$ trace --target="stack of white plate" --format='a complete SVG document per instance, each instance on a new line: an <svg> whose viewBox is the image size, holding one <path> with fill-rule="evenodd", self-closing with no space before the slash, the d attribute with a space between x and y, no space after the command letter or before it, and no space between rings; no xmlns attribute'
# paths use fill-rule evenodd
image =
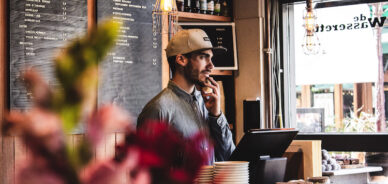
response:
<svg viewBox="0 0 388 184"><path fill-rule="evenodd" d="M214 166L202 166L201 169L200 169L196 179L194 181L195 184L212 184L213 182L213 176Z"/></svg>
<svg viewBox="0 0 388 184"><path fill-rule="evenodd" d="M214 172L213 181L214 184L244 184L248 184L249 182L249 162L239 161L228 161L224 162L215 162Z"/></svg>

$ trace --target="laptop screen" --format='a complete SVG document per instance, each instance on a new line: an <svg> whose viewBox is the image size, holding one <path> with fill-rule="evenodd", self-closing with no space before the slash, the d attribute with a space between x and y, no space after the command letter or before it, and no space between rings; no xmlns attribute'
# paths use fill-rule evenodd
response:
<svg viewBox="0 0 388 184"><path fill-rule="evenodd" d="M245 133L245 134L241 140L232 154L229 160L238 161L249 161L258 160L262 156L270 156L271 158L278 157L282 157L285 151L291 143L294 138L297 134L299 130L291 129L252 129Z"/></svg>

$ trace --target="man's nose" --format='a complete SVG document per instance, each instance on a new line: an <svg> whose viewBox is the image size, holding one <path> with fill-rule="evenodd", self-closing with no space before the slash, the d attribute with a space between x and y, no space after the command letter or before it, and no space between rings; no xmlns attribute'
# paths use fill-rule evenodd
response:
<svg viewBox="0 0 388 184"><path fill-rule="evenodd" d="M214 67L214 65L211 59L209 59L208 62L207 68L209 69L213 69Z"/></svg>

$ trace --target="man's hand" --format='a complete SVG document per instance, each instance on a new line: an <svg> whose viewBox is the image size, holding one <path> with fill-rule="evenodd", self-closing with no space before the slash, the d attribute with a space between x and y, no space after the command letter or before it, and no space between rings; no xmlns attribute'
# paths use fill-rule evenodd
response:
<svg viewBox="0 0 388 184"><path fill-rule="evenodd" d="M220 106L220 92L218 83L211 77L208 78L209 82L204 83L204 87L208 87L212 89L212 92L208 93L205 92L203 88L201 91L201 93L205 102L205 105L210 114L210 115L218 117L221 113Z"/></svg>

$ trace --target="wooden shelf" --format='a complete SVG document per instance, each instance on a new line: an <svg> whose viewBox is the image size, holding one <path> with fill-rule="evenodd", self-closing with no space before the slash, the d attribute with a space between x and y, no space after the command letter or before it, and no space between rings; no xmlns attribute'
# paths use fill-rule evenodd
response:
<svg viewBox="0 0 388 184"><path fill-rule="evenodd" d="M209 75L233 75L233 71L229 70L213 70L211 74Z"/></svg>
<svg viewBox="0 0 388 184"><path fill-rule="evenodd" d="M322 172L322 175L326 176L339 175L345 175L356 174L361 173L374 172L382 171L382 167L372 167L368 166L370 167L357 168L349 169L343 169L331 171L326 171Z"/></svg>
<svg viewBox="0 0 388 184"><path fill-rule="evenodd" d="M214 15L210 15L197 13L179 12L178 11L178 16L179 22L205 22L203 21L212 22L232 22L231 17L227 17Z"/></svg>

